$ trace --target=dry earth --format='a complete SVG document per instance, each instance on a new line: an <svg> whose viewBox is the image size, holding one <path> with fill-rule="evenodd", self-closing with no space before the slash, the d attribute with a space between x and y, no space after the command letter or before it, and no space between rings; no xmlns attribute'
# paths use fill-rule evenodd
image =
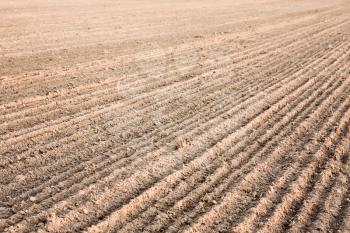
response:
<svg viewBox="0 0 350 233"><path fill-rule="evenodd" d="M350 0L172 0L1 0L0 5L0 232L269 232L350 232Z"/></svg>

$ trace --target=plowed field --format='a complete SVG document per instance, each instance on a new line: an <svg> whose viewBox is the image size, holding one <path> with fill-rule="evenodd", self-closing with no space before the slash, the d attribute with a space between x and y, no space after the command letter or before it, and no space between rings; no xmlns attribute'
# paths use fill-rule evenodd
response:
<svg viewBox="0 0 350 233"><path fill-rule="evenodd" d="M1 0L0 5L0 232L188 232L350 232L350 0L221 0L74 0Z"/></svg>

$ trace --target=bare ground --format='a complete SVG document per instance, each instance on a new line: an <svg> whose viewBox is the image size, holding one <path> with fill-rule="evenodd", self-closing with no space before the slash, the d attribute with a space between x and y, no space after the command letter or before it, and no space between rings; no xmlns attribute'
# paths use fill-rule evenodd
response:
<svg viewBox="0 0 350 233"><path fill-rule="evenodd" d="M259 1L169 0L88 0L38 0L26 1L0 1L0 232L269 232L350 232L350 5L348 0L263 0Z"/></svg>

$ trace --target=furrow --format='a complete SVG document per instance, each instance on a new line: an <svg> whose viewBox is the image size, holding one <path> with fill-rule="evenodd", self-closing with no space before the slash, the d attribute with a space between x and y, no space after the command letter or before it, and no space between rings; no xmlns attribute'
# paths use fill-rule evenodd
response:
<svg viewBox="0 0 350 233"><path fill-rule="evenodd" d="M102 91L101 95L109 92L111 90L107 88L107 90L102 90ZM23 119L20 121L28 122L32 122L29 120L33 119L31 118L27 119ZM113 82L114 84L115 82L112 78L112 83L108 83L108 85L112 85L113 87ZM7 135L8 137L12 137L13 139L14 135L9 134L8 132ZM17 121L14 122L17 127L18 127L19 122ZM129 89L126 87L120 87L120 89L126 89L124 88ZM34 119L41 119L36 116L35 117ZM8 125L12 122L7 122L7 128L8 126ZM54 112L59 112L58 110L54 110ZM58 102L54 105L57 107ZM125 95L121 93L121 96L123 96ZM104 98L106 98L109 96L104 96ZM148 83L151 80L147 80ZM90 96L93 93L89 93ZM64 109L64 112L68 110ZM16 132L17 134L21 132ZM43 119L46 119L45 116ZM191 67L190 70L192 69ZM332 26L334 26L333 24ZM337 26L339 26L338 24ZM332 29L334 29L333 27ZM216 62L215 64L217 64ZM117 82L116 84L118 84ZM147 89L149 89L148 87ZM69 101L71 101L70 99ZM54 101L56 102L58 101ZM34 122L36 122L35 120Z"/></svg>
<svg viewBox="0 0 350 233"><path fill-rule="evenodd" d="M330 187L332 183L332 179L335 175L343 170L342 165L341 158L347 155L346 153L349 149L349 138L345 138L335 150L334 155L331 159L336 161L339 163L334 166L328 166L329 168L322 171L324 174L309 194L302 204L294 218L290 222L288 227L288 232L297 232L306 231L305 226L306 227L309 221L319 210L319 203L326 198L327 192L329 196ZM332 170L338 169L337 173Z"/></svg>
<svg viewBox="0 0 350 233"><path fill-rule="evenodd" d="M205 232L215 227L221 217L225 215L230 215L231 217L233 213L240 210L248 202L254 200L251 191L256 189L252 185L262 184L265 182L270 183L272 178L281 175L273 173L270 169L275 169L275 165L279 167L278 173L283 171L283 163L293 161L294 157L287 156L286 151L291 149L296 143L300 143L299 138L307 136L311 137L313 136L312 132L316 129L316 125L324 123L324 119L320 119L321 113L328 111L328 115L330 111L327 107L331 106L333 99L327 99L328 103L323 105L315 111L313 115L309 118L283 142L279 145L284 146L277 150L263 163L256 166L253 171L249 173L240 186L235 188L236 189L226 194L221 203L216 206L199 219L197 223L191 226L188 230L190 232L194 232L201 231ZM298 148L293 149L298 151ZM315 124L316 121L319 124Z"/></svg>
<svg viewBox="0 0 350 233"><path fill-rule="evenodd" d="M271 217L268 218L261 231L265 232L269 231L276 232L284 231L285 229L291 221L292 212L297 211L299 203L302 203L304 197L309 195L310 191L315 188L315 185L318 180L322 180L323 175L328 176L332 179L332 176L336 176L337 170L339 167L337 161L333 159L328 159L331 157L336 145L333 142L341 137L343 131L339 130L338 132L334 132L330 135L317 153L312 155L312 159L306 168L302 170L297 180L290 185L286 194L280 193L282 196L282 202L278 203ZM336 169L331 172L327 171L327 168L331 168ZM336 183L334 182L329 184L330 189ZM324 195L327 196L326 192Z"/></svg>
<svg viewBox="0 0 350 233"><path fill-rule="evenodd" d="M289 91L294 89L292 88L297 88L307 81L302 78L297 78L292 81L291 82L289 87L287 88L281 88L285 91ZM161 159L156 162L159 163L159 161L162 165L160 166L155 166L162 170L167 167L169 166L169 161L164 164L163 164L165 159L166 160L170 156L166 156L159 158ZM228 120L227 124L222 124L222 128L227 130L227 128L231 126L232 128L231 124L236 125L238 124L232 120ZM284 97L284 93L282 90L282 93L276 96L271 96L273 97L271 101L275 100L276 101ZM130 181L132 181L132 178L138 175L141 175L146 176L145 178L150 175L147 172L143 171L145 172L136 173L132 176ZM177 161L177 163L175 163L176 159L173 164L172 162L171 165L172 167L182 161ZM199 137L199 142L203 141L203 137ZM123 181L121 185L125 184L124 182L128 181L130 179L126 179L128 180ZM253 116L258 116L255 114L260 114L255 112L254 111ZM115 195L115 192L111 193L107 191L107 193ZM262 109L262 106L258 106L258 108ZM247 113L249 117L249 113L252 114L251 112L247 112ZM164 170L165 173L169 168ZM217 134L215 129L215 131L214 135ZM228 122L232 122L229 125ZM191 148L192 150L196 148L197 146L195 148ZM218 136L223 134L220 133ZM92 205L91 201L89 204ZM110 176L114 175L112 173ZM150 177L147 178L150 179ZM166 164L167 166L164 165Z"/></svg>
<svg viewBox="0 0 350 233"><path fill-rule="evenodd" d="M215 167L215 172L221 175L213 175L215 179L210 176L214 171L211 173L207 174L208 180L204 183L204 187L197 187L189 186L188 188L191 192L191 198L186 198L186 201L183 200L179 206L183 209L190 203L194 203L198 202L198 199L208 192L208 189L215 189L216 182L224 180L230 173L229 171L235 168L240 168L240 170L247 170L254 165L256 161L254 163L247 158L241 157L239 152L245 148L252 146L253 142L259 141L259 144L264 144L271 139L272 135L278 135L281 128L287 132L286 123L293 120L296 126L297 122L294 118L303 111L303 113L321 92L317 92L312 94L306 92L299 96L302 100L307 99L306 103L303 103L295 113L289 115L288 120L280 119L298 103L298 98L297 98L278 114L277 114L255 130L249 133L249 138L242 137L242 141L238 143L239 147L235 146L235 149L231 148L225 155L224 157L220 157L220 161L224 163L224 166L231 169L224 168L225 172L222 172L220 167ZM172 218L168 216L180 216L183 214L177 210L169 209L169 204L174 205L177 200L173 196L169 197L167 196L165 200L159 200L168 206L167 214L157 217L157 221L163 223L159 223L159 228L150 230L151 231L156 231L162 229L166 229L167 225L165 222L169 222ZM152 225L149 225L150 216L146 217L143 213L137 221L142 221L147 218L147 229ZM158 205L157 203L157 208L151 207L148 214L154 217L157 213ZM276 129L270 129L268 134L271 136L263 135L266 130L264 127L269 127L273 122ZM142 226L138 223L133 222L129 224L130 229L127 227L122 230L127 233L134 224ZM320 88L319 85L314 85L312 90L308 90L311 92ZM327 82L328 87L331 87L332 79ZM179 193L178 195L183 198L186 193ZM237 156L232 158L229 156L237 153ZM331 89L335 89L338 84L334 83L334 87ZM200 186L197 182L196 186ZM194 200L194 197L199 198ZM227 163L231 165L225 165ZM181 185L181 191L183 188ZM192 195L194 192L196 195ZM256 154L257 150L254 151ZM201 183L205 181L204 179ZM251 143L247 144L244 143Z"/></svg>
<svg viewBox="0 0 350 233"><path fill-rule="evenodd" d="M267 42L264 42L264 44L263 44L264 46L260 46L258 48L260 47L261 50L261 48L268 49L268 47L266 47L266 45L270 43ZM253 49L249 49L250 50L247 50L251 52L255 50ZM226 54L230 54L230 51L226 52L224 53ZM42 82L42 78L41 77L40 82ZM333 26L335 25L333 24L329 24ZM158 67L157 63L156 65L155 63L156 67ZM286 35L290 36L289 34ZM270 45L269 45L270 47L272 46ZM238 52L237 56L239 54ZM127 78L130 79L130 78L131 77ZM28 103L25 104L28 105ZM92 70L95 71L97 70ZM324 24L323 22L322 24ZM310 33L309 31L308 33ZM154 71L153 72L154 74Z"/></svg>
<svg viewBox="0 0 350 233"><path fill-rule="evenodd" d="M244 172L249 172L252 168L247 167L249 168L242 170L239 174L243 173L244 175ZM278 141L280 140L282 140L277 138L277 141L271 142L272 147L273 146L276 146ZM263 150L265 154L266 153L270 154L273 152L268 152L268 149L266 152L266 145ZM230 180L238 181L236 176L232 176ZM201 211L206 211L202 209L203 205L202 207L198 207L196 206L197 211L201 209L203 210ZM265 141L263 139L259 144L265 145ZM218 197L222 196L223 195L219 193L215 196ZM256 154L255 157L260 157L260 155ZM261 162L255 162L253 165L260 163ZM173 228L176 229L178 229L179 226L177 226ZM222 183L228 183L226 182L228 181L224 182L221 180ZM254 151L253 149L253 153L257 153ZM191 209L188 209L188 211L191 211ZM200 193L199 196L200 197L201 197ZM295 122L296 124L298 123L296 122ZM318 104L317 102L316 104ZM180 221L181 223L181 220Z"/></svg>

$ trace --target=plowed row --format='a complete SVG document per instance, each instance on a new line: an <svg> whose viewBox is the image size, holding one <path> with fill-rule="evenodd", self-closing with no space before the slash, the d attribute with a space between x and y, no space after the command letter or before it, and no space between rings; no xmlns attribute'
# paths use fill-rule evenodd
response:
<svg viewBox="0 0 350 233"><path fill-rule="evenodd" d="M223 1L219 3L209 0L201 2L191 1L99 1L34 1L26 3L17 1L0 3L0 138L0 232L279 232L350 232L350 6L348 1ZM38 18L46 19L39 25Z"/></svg>

